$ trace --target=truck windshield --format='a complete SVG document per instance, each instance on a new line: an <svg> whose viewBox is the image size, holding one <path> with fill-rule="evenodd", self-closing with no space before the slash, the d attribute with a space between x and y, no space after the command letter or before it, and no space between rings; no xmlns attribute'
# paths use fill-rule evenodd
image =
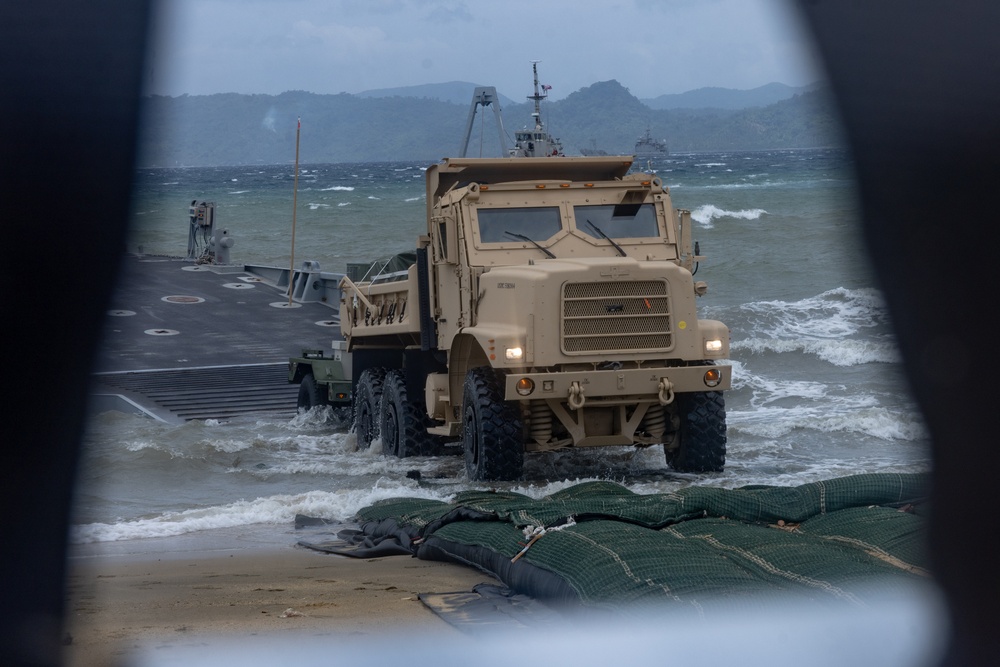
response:
<svg viewBox="0 0 1000 667"><path fill-rule="evenodd" d="M477 209L480 241L487 243L512 241L508 232L525 236L537 242L543 242L558 233L562 228L560 209L556 207L526 207L522 208L481 208Z"/></svg>
<svg viewBox="0 0 1000 667"><path fill-rule="evenodd" d="M648 203L635 206L607 205L583 205L573 206L578 230L595 238L601 238L598 232L585 222L589 221L612 239L658 237L659 233L654 206Z"/></svg>

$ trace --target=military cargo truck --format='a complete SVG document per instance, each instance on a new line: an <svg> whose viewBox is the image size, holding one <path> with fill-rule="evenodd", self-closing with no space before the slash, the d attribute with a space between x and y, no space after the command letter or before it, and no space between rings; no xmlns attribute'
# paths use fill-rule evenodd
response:
<svg viewBox="0 0 1000 667"><path fill-rule="evenodd" d="M340 324L344 341L331 358L317 352L293 361L289 379L304 378L301 391L320 401L353 405L358 445L365 448L380 436L384 453L400 457L438 454L445 442L461 439L468 476L475 480L509 480L521 477L525 453L594 446L663 446L668 464L681 472L721 471L727 454L724 391L731 386L731 366L720 363L729 353L729 331L722 322L698 318L695 301L708 287L693 277L702 258L696 243L692 249L690 212L673 208L668 190L656 175L630 172L631 157L450 158L427 169L427 234L419 237L415 252L365 276L341 280Z"/></svg>

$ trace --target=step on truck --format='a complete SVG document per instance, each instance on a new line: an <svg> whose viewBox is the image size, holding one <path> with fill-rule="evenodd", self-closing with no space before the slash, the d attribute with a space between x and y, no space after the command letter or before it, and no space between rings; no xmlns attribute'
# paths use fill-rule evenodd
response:
<svg viewBox="0 0 1000 667"><path fill-rule="evenodd" d="M439 455L460 439L470 480L513 480L521 477L525 453L594 446L662 446L669 466L685 473L722 471L726 454L725 391L731 387L731 366L721 362L729 353L729 330L722 322L698 318L695 301L708 287L693 277L702 258L697 244L692 248L690 212L673 208L668 190L657 175L631 172L630 157L449 158L426 171L427 234L419 236L416 250L349 274L341 281L340 322L343 339L330 356L316 350L290 362L289 379L300 382L300 405L352 405L358 446L363 449L379 438L387 456Z"/></svg>

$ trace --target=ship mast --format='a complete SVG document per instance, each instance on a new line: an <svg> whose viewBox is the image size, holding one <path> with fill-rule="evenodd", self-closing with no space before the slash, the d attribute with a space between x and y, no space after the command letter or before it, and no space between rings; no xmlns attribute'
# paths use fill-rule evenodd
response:
<svg viewBox="0 0 1000 667"><path fill-rule="evenodd" d="M526 98L534 101L534 111L532 115L535 121L535 131L542 131L543 129L540 112L540 102L547 97L544 91L540 92L539 87L539 81L537 71L537 63L541 61L532 61L534 81L534 94Z"/></svg>

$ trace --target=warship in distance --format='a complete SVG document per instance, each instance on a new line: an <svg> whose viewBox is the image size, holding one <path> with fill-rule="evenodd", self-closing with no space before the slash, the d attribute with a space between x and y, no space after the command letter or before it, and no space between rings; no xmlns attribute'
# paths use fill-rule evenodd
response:
<svg viewBox="0 0 1000 667"><path fill-rule="evenodd" d="M664 157L668 155L668 147L666 142L652 138L651 133L649 128L647 128L645 134L639 137L635 144L633 153L638 160L647 159L657 157Z"/></svg>

